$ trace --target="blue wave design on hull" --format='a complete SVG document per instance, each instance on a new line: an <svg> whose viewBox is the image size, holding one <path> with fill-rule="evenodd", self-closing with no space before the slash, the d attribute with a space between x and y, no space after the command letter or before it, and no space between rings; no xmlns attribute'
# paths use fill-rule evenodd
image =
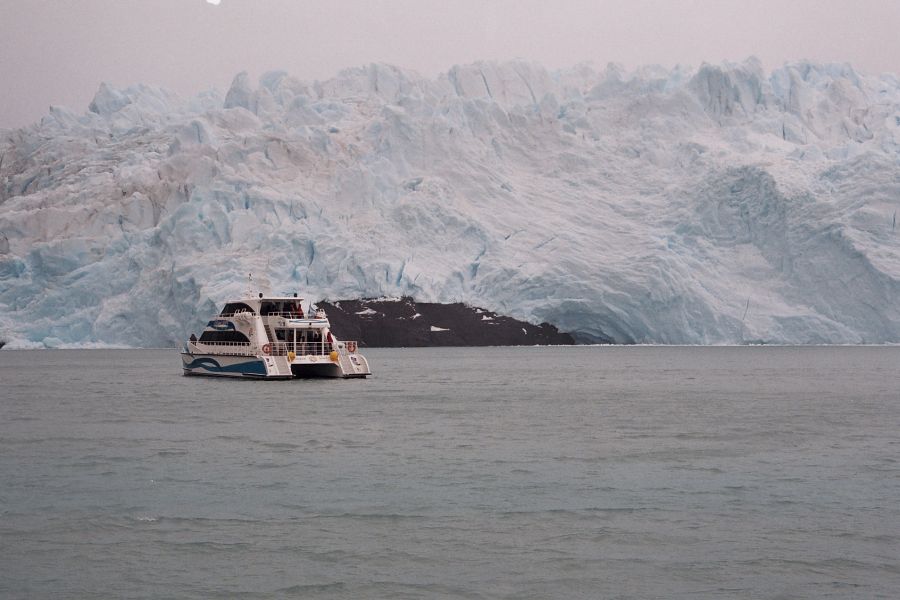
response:
<svg viewBox="0 0 900 600"><path fill-rule="evenodd" d="M267 371L263 361L252 361L224 366L214 359L206 357L193 359L190 363L184 363L184 368L188 370L201 369L213 373L234 373L267 376Z"/></svg>

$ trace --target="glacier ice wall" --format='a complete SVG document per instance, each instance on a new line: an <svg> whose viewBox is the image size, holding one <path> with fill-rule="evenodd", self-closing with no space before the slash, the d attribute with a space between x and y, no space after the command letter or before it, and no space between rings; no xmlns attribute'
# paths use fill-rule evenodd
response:
<svg viewBox="0 0 900 600"><path fill-rule="evenodd" d="M247 273L269 280L272 292L297 291L312 299L410 295L422 301L462 301L535 322L548 321L583 338L656 343L900 343L900 244L895 217L900 200L900 82L894 75L864 76L846 65L789 64L768 74L752 59L743 63L667 69L579 66L555 73L522 61L456 66L434 80L380 64L346 71L325 82L302 82L282 72L266 73L256 84L240 73L224 97L212 92L188 100L143 84L119 90L103 83L84 114L56 107L37 125L0 132L0 334L16 346L110 345L170 346L199 328L217 304L244 291Z"/></svg>

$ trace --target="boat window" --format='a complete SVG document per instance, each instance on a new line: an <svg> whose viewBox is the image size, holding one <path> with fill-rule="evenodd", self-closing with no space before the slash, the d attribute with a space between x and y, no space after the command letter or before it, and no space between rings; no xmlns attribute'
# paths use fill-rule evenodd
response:
<svg viewBox="0 0 900 600"><path fill-rule="evenodd" d="M261 305L260 314L264 316L271 316L276 315L291 318L303 318L303 312L299 299L296 301L264 300Z"/></svg>
<svg viewBox="0 0 900 600"><path fill-rule="evenodd" d="M299 303L295 304L293 301L288 301L281 303L280 308L281 312L286 315L295 318L300 316L301 311L298 309Z"/></svg>
<svg viewBox="0 0 900 600"><path fill-rule="evenodd" d="M287 330L281 329L277 329L276 328L275 333L277 340L281 341L285 341L287 337Z"/></svg>
<svg viewBox="0 0 900 600"><path fill-rule="evenodd" d="M221 312L219 316L229 316L241 312L246 312L253 313L253 309L248 305L244 303L227 303Z"/></svg>
<svg viewBox="0 0 900 600"><path fill-rule="evenodd" d="M237 331L228 330L226 331L204 331L200 337L200 342L226 342L249 343L249 339L242 333Z"/></svg>

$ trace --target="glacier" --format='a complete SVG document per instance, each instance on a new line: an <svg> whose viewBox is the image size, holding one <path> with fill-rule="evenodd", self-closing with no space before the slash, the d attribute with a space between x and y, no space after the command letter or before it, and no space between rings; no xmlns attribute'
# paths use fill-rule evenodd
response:
<svg viewBox="0 0 900 600"><path fill-rule="evenodd" d="M554 72L528 61L459 65L434 78L380 63L347 70L326 81L305 82L282 72L265 73L257 82L239 73L224 96L213 90L188 99L146 84L119 89L102 83L85 113L54 106L38 124L0 132L0 335L13 347L172 346L196 331L225 300L245 292L249 272L275 292L298 292L310 299L412 296L422 302L463 302L535 323L548 322L586 342L611 339L621 343L700 344L847 344L900 342L900 246L896 216L900 201L900 80L892 73L871 77L842 64L791 63L767 73L756 59L741 63L667 68L578 65Z"/></svg>

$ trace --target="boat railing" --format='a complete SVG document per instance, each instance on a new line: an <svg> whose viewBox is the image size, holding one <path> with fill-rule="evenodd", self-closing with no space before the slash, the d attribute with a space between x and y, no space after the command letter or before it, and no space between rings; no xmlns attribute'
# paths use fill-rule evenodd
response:
<svg viewBox="0 0 900 600"><path fill-rule="evenodd" d="M298 319L317 320L321 320L325 318L325 315L320 316L315 313L307 314L294 311L280 312L275 312L274 311L263 314L262 316L267 317L282 317L286 319Z"/></svg>
<svg viewBox="0 0 900 600"><path fill-rule="evenodd" d="M270 344L271 354L278 356L284 356L291 352L298 356L314 355L315 356L327 356L332 351L337 349L335 344L326 341L324 342L278 342Z"/></svg>
<svg viewBox="0 0 900 600"><path fill-rule="evenodd" d="M190 351L198 353L205 353L225 355L235 355L239 356L254 355L255 353L251 348L251 343L247 342L211 341L192 341L188 343Z"/></svg>
<svg viewBox="0 0 900 600"><path fill-rule="evenodd" d="M278 342L267 344L270 356L287 356L291 351L297 356L329 356L332 351L339 351L342 355L346 350L355 351L357 342L342 340L334 343L326 341L320 342ZM206 341L190 341L187 346L191 353L245 356L255 356L259 349L254 344L247 342Z"/></svg>

